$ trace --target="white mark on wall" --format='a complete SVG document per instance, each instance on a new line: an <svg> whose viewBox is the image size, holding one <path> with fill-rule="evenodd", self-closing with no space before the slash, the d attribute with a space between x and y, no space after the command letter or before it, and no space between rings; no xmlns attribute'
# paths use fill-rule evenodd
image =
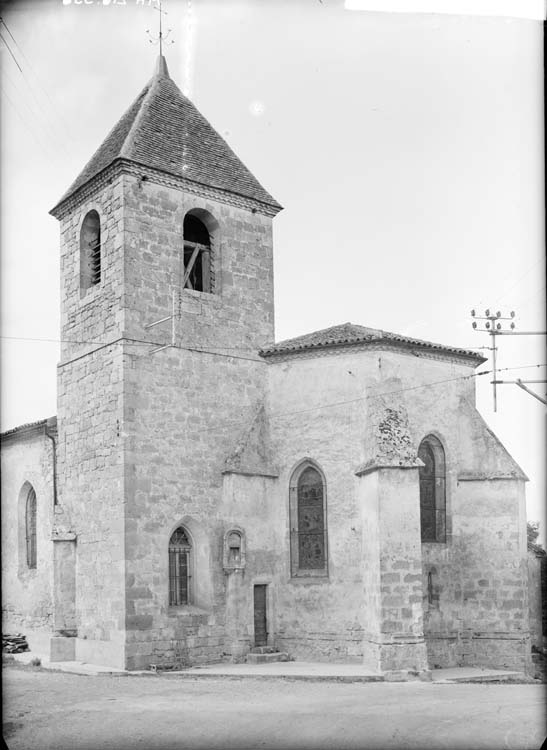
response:
<svg viewBox="0 0 547 750"><path fill-rule="evenodd" d="M255 100L250 103L249 108L250 113L255 117L259 117L263 115L265 111L265 106L263 102L259 100Z"/></svg>

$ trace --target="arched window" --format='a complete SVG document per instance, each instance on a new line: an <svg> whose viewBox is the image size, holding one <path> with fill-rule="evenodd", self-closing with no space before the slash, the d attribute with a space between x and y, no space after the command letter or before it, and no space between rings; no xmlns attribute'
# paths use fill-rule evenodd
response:
<svg viewBox="0 0 547 750"><path fill-rule="evenodd" d="M245 566L246 551L245 548L245 536L243 530L239 528L232 528L225 533L224 538L223 561L223 567L226 572L237 570L243 570Z"/></svg>
<svg viewBox="0 0 547 750"><path fill-rule="evenodd" d="M326 508L326 496L323 478L318 469L309 462L305 462L294 472L290 487L291 558L291 573L293 577L308 576L315 577L328 575L327 537Z"/></svg>
<svg viewBox="0 0 547 750"><path fill-rule="evenodd" d="M183 230L184 238L182 287L202 292L214 292L214 274L212 254L212 245L210 231L216 227L216 221L206 212L199 209L194 209L187 213L184 219Z"/></svg>
<svg viewBox="0 0 547 750"><path fill-rule="evenodd" d="M86 290L93 286L98 285L101 280L101 241L100 220L99 215L95 209L88 212L83 221L80 233L80 285L82 290Z"/></svg>
<svg viewBox="0 0 547 750"><path fill-rule="evenodd" d="M37 553L36 532L37 510L35 490L31 487L26 498L25 513L26 558L28 569L35 569L37 566Z"/></svg>
<svg viewBox="0 0 547 750"><path fill-rule="evenodd" d="M176 529L171 536L169 543L169 604L173 606L188 605L191 600L191 558L192 548L188 534L182 526Z"/></svg>
<svg viewBox="0 0 547 750"><path fill-rule="evenodd" d="M237 563L241 562L241 534L237 531L232 531L229 535L227 540L228 544L228 558L230 562Z"/></svg>
<svg viewBox="0 0 547 750"><path fill-rule="evenodd" d="M446 506L445 483L445 457L444 450L439 440L434 435L429 435L420 443L418 455L424 465L419 468L421 540L423 542L446 542Z"/></svg>

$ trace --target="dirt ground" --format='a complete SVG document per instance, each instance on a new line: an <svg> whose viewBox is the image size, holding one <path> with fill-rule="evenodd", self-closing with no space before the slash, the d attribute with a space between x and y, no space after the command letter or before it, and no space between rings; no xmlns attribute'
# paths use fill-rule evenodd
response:
<svg viewBox="0 0 547 750"><path fill-rule="evenodd" d="M3 708L4 736L9 750L214 750L219 749L256 750L402 748L465 748L540 749L546 735L544 684L339 683L330 681L311 682L250 678L224 679L170 675L114 676L86 676L55 672L9 663L3 669Z"/></svg>

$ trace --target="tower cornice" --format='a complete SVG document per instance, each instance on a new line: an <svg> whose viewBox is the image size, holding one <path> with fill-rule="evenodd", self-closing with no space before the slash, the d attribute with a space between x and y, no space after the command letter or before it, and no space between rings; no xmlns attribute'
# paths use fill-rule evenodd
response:
<svg viewBox="0 0 547 750"><path fill-rule="evenodd" d="M49 213L59 220L89 199L122 174L131 174L141 178L145 178L159 185L176 188L191 194L197 195L240 208L273 217L281 210L281 206L275 206L229 191L220 189L198 182L184 179L156 169L122 158L118 158L108 166L71 194L54 206Z"/></svg>

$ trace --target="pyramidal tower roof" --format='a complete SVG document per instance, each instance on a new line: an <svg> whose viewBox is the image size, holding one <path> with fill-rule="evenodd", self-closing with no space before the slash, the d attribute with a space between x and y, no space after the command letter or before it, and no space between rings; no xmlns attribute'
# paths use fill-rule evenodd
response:
<svg viewBox="0 0 547 750"><path fill-rule="evenodd" d="M154 75L111 131L66 192L50 213L55 213L64 202L92 179L118 159L130 161L178 177L239 195L267 205L276 212L281 209L280 205L260 184L227 144L171 79L164 56L160 54Z"/></svg>

